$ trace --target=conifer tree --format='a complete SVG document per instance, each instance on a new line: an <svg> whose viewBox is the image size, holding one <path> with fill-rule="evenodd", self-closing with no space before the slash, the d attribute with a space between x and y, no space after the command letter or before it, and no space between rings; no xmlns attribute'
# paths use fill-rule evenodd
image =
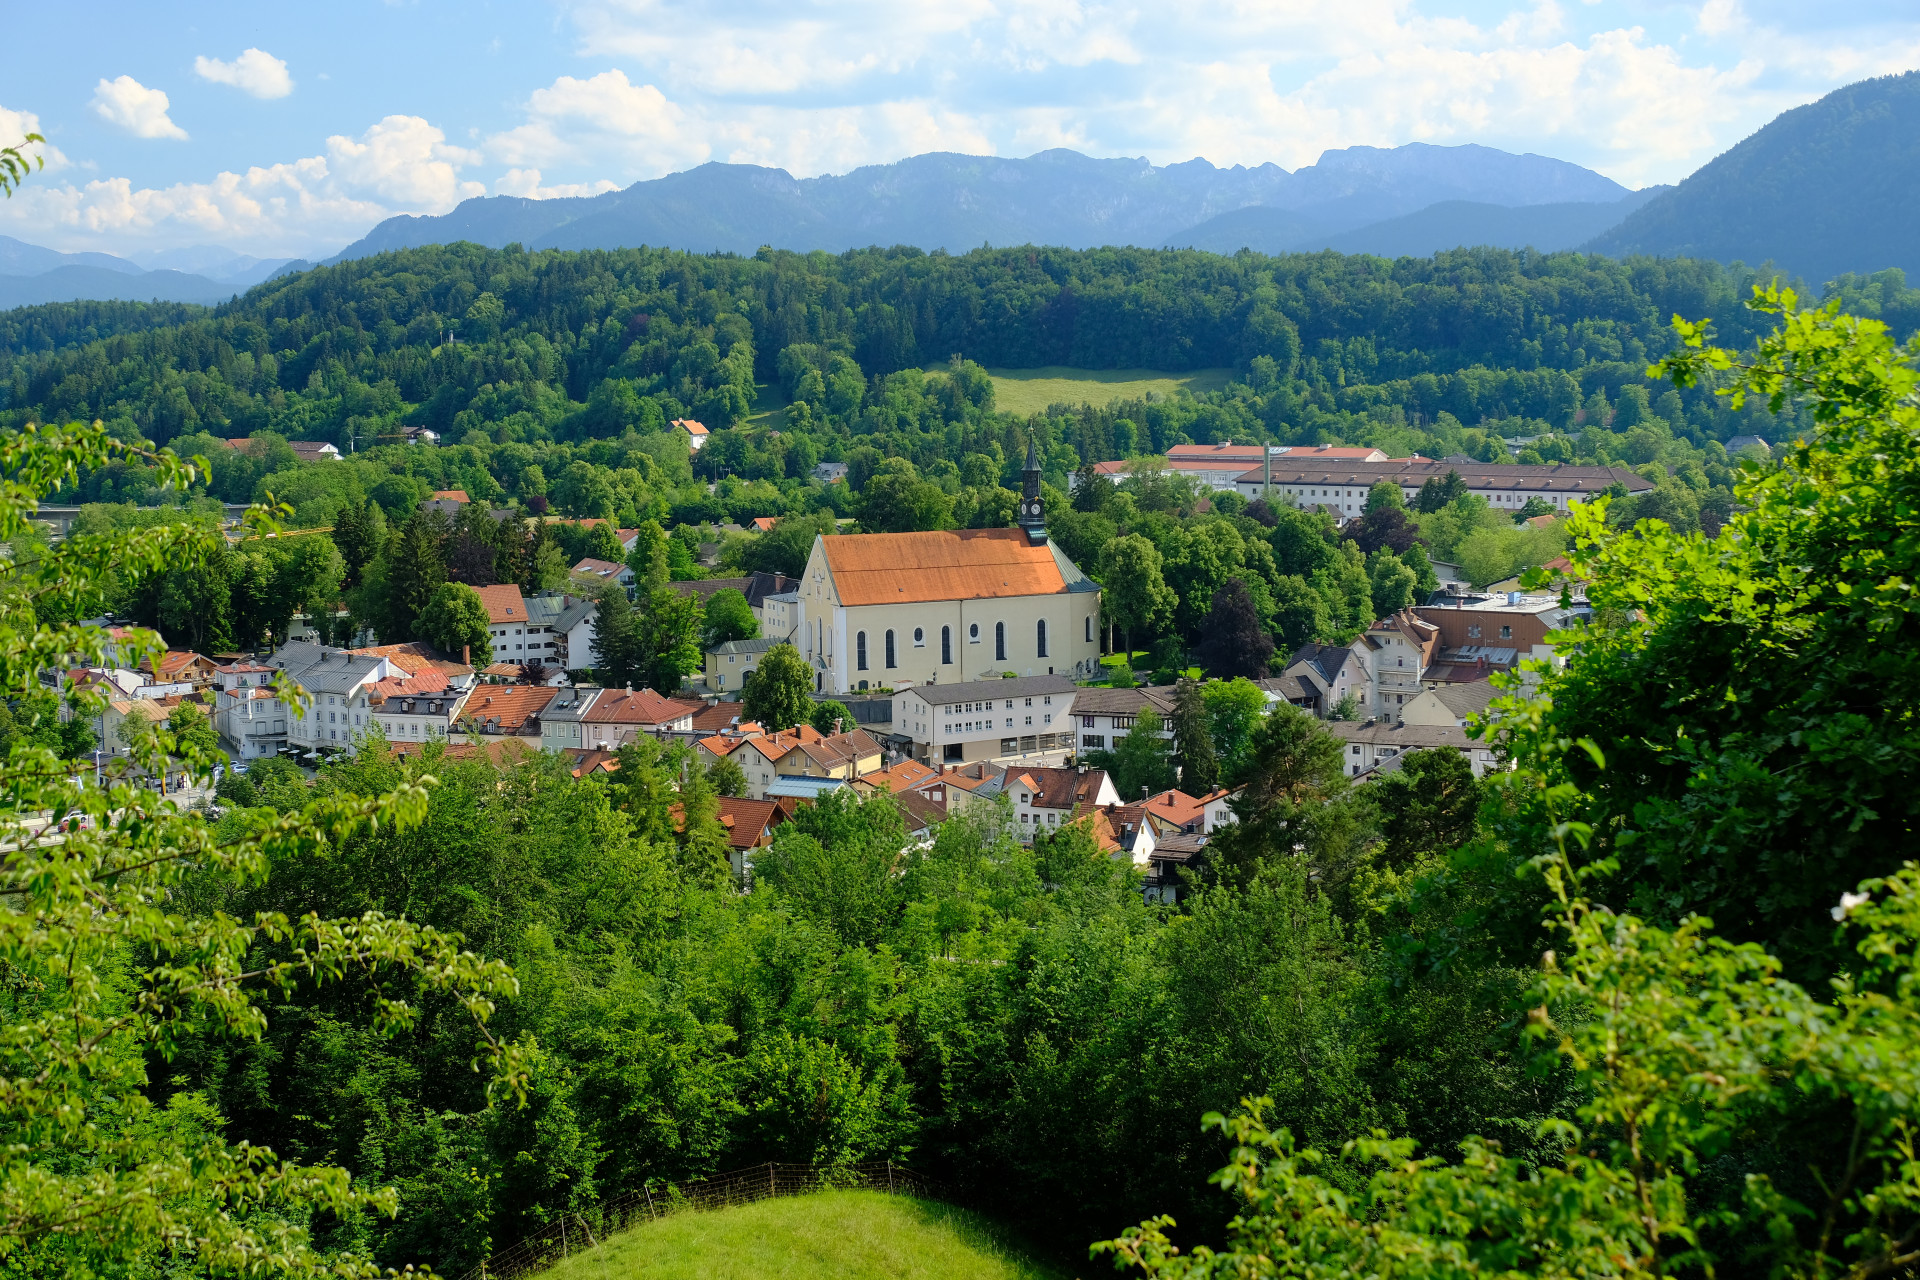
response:
<svg viewBox="0 0 1920 1280"><path fill-rule="evenodd" d="M1182 679L1176 687L1172 720L1174 760L1179 770L1179 784L1184 791L1195 796L1204 795L1216 788L1218 779L1218 763L1211 736L1210 716L1204 697L1204 685L1192 679Z"/></svg>

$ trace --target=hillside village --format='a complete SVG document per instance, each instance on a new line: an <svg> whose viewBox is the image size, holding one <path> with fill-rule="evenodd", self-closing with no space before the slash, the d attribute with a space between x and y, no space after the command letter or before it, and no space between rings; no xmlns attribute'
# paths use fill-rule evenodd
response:
<svg viewBox="0 0 1920 1280"><path fill-rule="evenodd" d="M1920 1268L1920 610L1920 291L1907 281L1920 72L1865 82L1788 112L1672 188L1635 190L1548 156L1436 142L1327 151L1316 166L941 154L837 177L742 163L807 111L812 166L933 104L944 132L1000 119L1039 74L1069 139L1171 76L1218 99L1228 56L1266 104L1357 91L1416 12L1318 16L1363 74L1299 56L1316 24L1235 11L1211 64L1114 55L1112 14L1074 16L1093 61L1067 77L1019 20L967 13L918 55L869 13L861 30L909 51L861 81L908 85L914 108L864 119L846 88L768 105L671 48L804 51L789 15L669 10L524 23L481 77L458 50L502 18L400 5L352 15L352 46L403 59L424 106L360 131L392 72L317 49L304 13L227 62L217 23L151 21L120 42L48 39L0 115L0 208L70 247L157 245L243 215L258 233L396 212L324 264L182 247L129 258L1 240L0 294L0 1127L0 1254L18 1275L572 1278L1148 1275L1900 1277ZM1481 57L1594 54L1574 89L1635 100L1634 129L1528 91L1442 129L1610 127L1609 163L1664 167L1660 102L1631 92L1636 50L1696 74L1707 138L1853 58L1779 60L1777 31L1739 22L1610 30L1601 14L1423 32ZM1800 18L1793 49L1869 36L1896 61L1911 22L1815 30ZM621 188L578 164L661 165L685 145L716 161ZM921 73L981 60L991 112ZM243 155L212 184L115 175L154 172ZM528 114L503 133L470 114L478 100ZM1110 113L1076 123L1076 77ZM637 103L669 130L619 131Z"/></svg>
<svg viewBox="0 0 1920 1280"><path fill-rule="evenodd" d="M401 758L424 751L558 754L577 778L614 772L636 740L679 746L703 770L730 761L740 781L717 801L741 883L750 883L753 858L798 808L834 791L892 797L916 838L928 841L947 817L1005 800L1024 840L1079 823L1110 856L1135 866L1148 901L1175 902L1182 869L1235 814L1236 789L1145 785L1123 792L1108 762L1131 742L1174 762L1178 685L1114 680L1101 589L1048 535L1039 459L1030 447L1016 524L1008 529L816 534L802 573L674 581L669 589L705 606L721 592L739 593L757 634L718 642L671 693L593 683L597 625L609 590L634 599L643 565L588 556L573 564L569 589L525 594L513 583L479 587L492 661L363 632L352 645L328 645L297 621L286 644L250 655L169 650L154 668L91 668L66 673L68 687L109 686L109 701L91 727L105 755L129 751L128 721L160 723L183 704L200 706L238 774L260 760L286 758L307 767L376 742ZM1415 751L1457 752L1477 778L1500 766L1498 744L1474 737L1470 723L1497 695L1494 677L1555 659L1551 635L1588 617L1582 593L1475 592L1454 578L1439 578L1427 598L1376 618L1348 644L1309 642L1241 681L1267 709L1283 703L1310 715L1341 743L1346 774L1357 783L1394 771ZM1177 445L1163 457L1094 467L1089 483L1114 484L1155 469L1186 476L1217 493L1246 493L1324 516L1334 529L1358 523L1377 484L1396 485L1410 504L1439 479L1512 510L1536 499L1558 510L1615 486L1650 487L1631 470L1387 458L1377 449ZM815 703L837 713L828 723L760 724L743 710L758 667L783 646L801 658ZM463 490L434 492L424 506L456 519L470 503ZM631 557L642 533L618 528L611 541ZM1201 687L1224 681L1195 671Z"/></svg>

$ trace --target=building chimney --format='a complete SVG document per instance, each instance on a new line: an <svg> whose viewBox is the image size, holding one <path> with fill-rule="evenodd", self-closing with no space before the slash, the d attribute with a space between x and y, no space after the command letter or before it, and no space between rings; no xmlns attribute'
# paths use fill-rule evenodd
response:
<svg viewBox="0 0 1920 1280"><path fill-rule="evenodd" d="M471 666L471 645L463 645L463 665Z"/></svg>

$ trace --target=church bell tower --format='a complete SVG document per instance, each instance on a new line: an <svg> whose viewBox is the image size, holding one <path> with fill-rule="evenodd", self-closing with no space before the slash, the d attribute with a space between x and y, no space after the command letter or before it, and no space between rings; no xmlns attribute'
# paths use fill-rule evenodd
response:
<svg viewBox="0 0 1920 1280"><path fill-rule="evenodd" d="M1034 441L1031 437L1024 471L1023 490L1019 508L1018 525L1026 531L1030 544L1043 545L1047 540L1041 492L1041 470Z"/></svg>

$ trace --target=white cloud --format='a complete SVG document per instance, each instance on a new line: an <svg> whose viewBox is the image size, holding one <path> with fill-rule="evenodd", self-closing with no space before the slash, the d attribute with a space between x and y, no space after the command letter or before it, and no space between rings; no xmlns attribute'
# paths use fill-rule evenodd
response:
<svg viewBox="0 0 1920 1280"><path fill-rule="evenodd" d="M371 192L413 212L443 213L462 199L486 193L483 183L459 180L459 167L480 161L480 153L446 143L444 133L421 117L392 115L371 127L358 140L335 134L326 140L330 167L347 184Z"/></svg>
<svg viewBox="0 0 1920 1280"><path fill-rule="evenodd" d="M92 104L94 111L101 117L141 138L164 138L187 140L188 134L168 117L169 97L164 91L147 88L126 74L111 81L102 78L97 84Z"/></svg>
<svg viewBox="0 0 1920 1280"><path fill-rule="evenodd" d="M617 189L617 183L604 179L589 183L561 184L550 186L541 186L541 171L537 168L513 168L494 182L495 194L515 196L539 200L594 195Z"/></svg>
<svg viewBox="0 0 1920 1280"><path fill-rule="evenodd" d="M294 83L288 72L287 62L257 48L248 48L231 62L204 56L195 57L195 74L206 80L235 87L259 99L275 99L288 96L293 91Z"/></svg>
<svg viewBox="0 0 1920 1280"><path fill-rule="evenodd" d="M377 222L397 213L443 213L463 198L486 193L481 183L460 178L461 168L478 160L477 153L446 143L442 131L420 117L390 116L355 137L329 137L325 154L162 187L140 187L123 177L64 183L29 182L9 201L0 201L0 227L23 238L65 250L106 248L119 252L212 242L261 256L308 255L356 240ZM8 123L8 114L0 110L0 127Z"/></svg>
<svg viewBox="0 0 1920 1280"><path fill-rule="evenodd" d="M45 135L45 131L37 114L29 111L15 111L0 105L0 146L17 147L30 163L38 160L42 166L33 172L54 172L66 167L71 162L60 150L49 143L36 143L22 146L22 140L29 134Z"/></svg>
<svg viewBox="0 0 1920 1280"><path fill-rule="evenodd" d="M752 0L721 6L682 0L570 0L579 54L611 68L585 81L564 77L529 98L526 123L489 141L490 153L512 165L620 164L623 176L651 176L709 157L773 164L802 175L897 159L924 144L1005 153L1058 144L1167 162L1203 155L1216 163L1308 165L1327 147L1472 142L1559 155L1634 184L1676 180L1779 112L1854 78L1920 63L1920 29L1910 19L1874 30L1826 23L1781 0L1689 0L1677 5L1635 6L1660 27L1620 25L1617 8L1562 0L1486 0L1471 18L1434 10L1438 0L1228 0L1224 5L1139 7L1091 0ZM558 105L597 88L609 98L648 94L649 145L602 113Z"/></svg>

